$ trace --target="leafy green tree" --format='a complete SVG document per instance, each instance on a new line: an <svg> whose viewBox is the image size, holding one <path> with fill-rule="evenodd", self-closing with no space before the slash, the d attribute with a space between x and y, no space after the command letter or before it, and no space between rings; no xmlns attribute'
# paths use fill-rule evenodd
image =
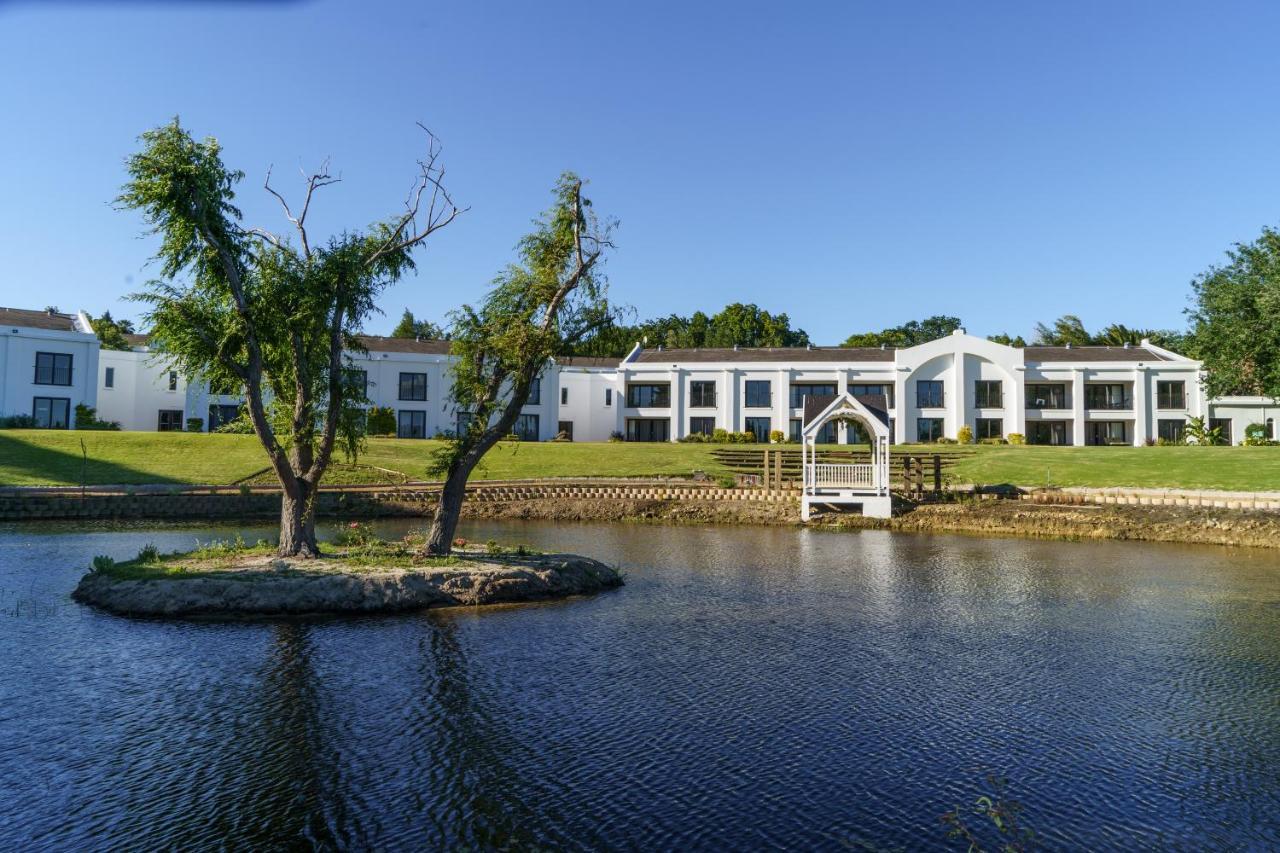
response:
<svg viewBox="0 0 1280 853"><path fill-rule="evenodd" d="M1033 343L1039 346L1084 346L1093 344L1093 336L1086 330L1079 316L1067 314L1059 318L1050 325L1042 323L1037 323L1035 329L1035 337Z"/></svg>
<svg viewBox="0 0 1280 853"><path fill-rule="evenodd" d="M1188 312L1191 321L1194 346L1207 371L1205 386L1210 396L1229 394L1255 394L1280 399L1280 231L1267 227L1255 242L1237 244L1228 252L1226 264L1211 267L1193 281L1194 305Z"/></svg>
<svg viewBox="0 0 1280 853"><path fill-rule="evenodd" d="M876 347L885 346L901 348L915 346L948 336L961 327L962 323L959 318L943 315L935 315L920 321L910 321L900 326L887 328L879 332L871 332L852 334L841 344L845 347Z"/></svg>
<svg viewBox="0 0 1280 853"><path fill-rule="evenodd" d="M773 315L753 304L733 303L709 318L704 346L710 347L781 347L804 346L810 342L807 333L800 329L791 329L789 317L784 313Z"/></svg>
<svg viewBox="0 0 1280 853"><path fill-rule="evenodd" d="M1022 336L1011 336L1006 333L998 333L987 337L990 341L1008 346L1021 348L1026 346L1026 342Z"/></svg>
<svg viewBox="0 0 1280 853"><path fill-rule="evenodd" d="M134 327L132 322L128 320L115 321L108 310L99 317L91 320L91 325L103 349L128 351L131 347L125 335L134 333Z"/></svg>
<svg viewBox="0 0 1280 853"><path fill-rule="evenodd" d="M460 213L443 186L438 141L428 131L428 149L403 212L362 231L347 231L316 244L305 225L315 191L338 181L323 167L306 180L304 199L297 214L270 184L270 171L263 187L279 201L298 241L262 229L242 227L234 190L244 173L226 168L217 139L196 140L176 120L141 135L142 149L127 160L129 179L117 201L122 208L139 211L162 241L157 254L162 278L134 297L148 304L152 343L188 375L244 387L249 418L283 490L279 551L282 556L315 556L318 552L315 534L315 495L343 426L351 429L358 420L343 415L364 397L345 368L344 353L359 346L355 336L373 310L375 296L413 267L412 251Z"/></svg>
<svg viewBox="0 0 1280 853"><path fill-rule="evenodd" d="M434 340L442 340L446 338L446 333L441 327L427 320L416 320L411 311L406 307L401 319L390 335L394 338Z"/></svg>
<svg viewBox="0 0 1280 853"><path fill-rule="evenodd" d="M582 195L582 180L567 172L556 182L553 207L538 220L536 229L519 243L519 261L496 277L493 288L479 308L464 306L454 313L452 351L457 357L451 394L457 409L470 415L467 426L440 448L434 461L435 472L446 476L426 545L428 554L450 553L470 474L485 454L513 428L532 387L552 356L567 350L612 319L601 262L606 249L611 248L612 223L599 223L589 200Z"/></svg>

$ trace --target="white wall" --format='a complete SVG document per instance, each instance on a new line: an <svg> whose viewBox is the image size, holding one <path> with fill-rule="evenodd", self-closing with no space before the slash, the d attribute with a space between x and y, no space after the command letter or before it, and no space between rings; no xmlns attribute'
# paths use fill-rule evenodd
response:
<svg viewBox="0 0 1280 853"><path fill-rule="evenodd" d="M592 442L607 441L612 433L617 430L617 413L622 404L619 388L617 370L613 368L590 368L563 366L559 368L558 378L559 388L567 393L567 400L559 406L557 421L569 421L573 423L573 441L578 442ZM610 404L606 405L606 389L612 391Z"/></svg>
<svg viewBox="0 0 1280 853"><path fill-rule="evenodd" d="M91 333L39 329L26 327L2 327L0 331L0 415L32 415L34 397L64 398L69 400L69 419L74 423L74 408L78 403L96 407L98 395L97 375L99 342ZM35 384L35 364L37 351L72 355L71 384L67 386Z"/></svg>
<svg viewBox="0 0 1280 853"><path fill-rule="evenodd" d="M160 410L182 410L181 422L183 430L188 417L207 418L207 408L189 400L187 379L178 372L176 390L169 390L170 365L151 352L101 350L98 374L99 399L98 412L100 419L119 422L125 431L157 431ZM106 370L114 367L114 387L108 389L105 384ZM193 390L192 396L197 402L204 389L202 384Z"/></svg>

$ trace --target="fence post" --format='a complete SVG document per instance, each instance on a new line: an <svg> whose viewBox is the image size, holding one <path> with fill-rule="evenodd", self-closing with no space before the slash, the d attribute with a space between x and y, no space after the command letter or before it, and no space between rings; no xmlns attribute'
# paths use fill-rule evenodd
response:
<svg viewBox="0 0 1280 853"><path fill-rule="evenodd" d="M774 482L775 491L781 492L784 487L783 480L784 458L783 451L778 449L776 457L776 468Z"/></svg>
<svg viewBox="0 0 1280 853"><path fill-rule="evenodd" d="M933 479L934 483L933 488L935 493L940 493L942 488L940 454L933 454Z"/></svg>
<svg viewBox="0 0 1280 853"><path fill-rule="evenodd" d="M763 487L766 492L770 490L770 451L766 448L763 452L762 483Z"/></svg>

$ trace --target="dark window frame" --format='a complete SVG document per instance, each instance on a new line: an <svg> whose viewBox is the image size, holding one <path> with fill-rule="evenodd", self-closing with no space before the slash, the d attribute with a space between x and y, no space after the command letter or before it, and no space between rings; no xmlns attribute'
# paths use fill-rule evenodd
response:
<svg viewBox="0 0 1280 853"><path fill-rule="evenodd" d="M1092 411L1127 411L1132 409L1132 398L1126 391L1126 386L1122 383L1088 383L1085 387L1085 409Z"/></svg>
<svg viewBox="0 0 1280 853"><path fill-rule="evenodd" d="M62 387L69 387L73 384L74 354L43 351L37 351L35 355L33 384ZM59 363L65 358L65 364L66 382L57 381L60 370ZM42 382L41 377L42 368L41 357L47 357L49 361L48 365L44 368L47 372L47 379Z"/></svg>
<svg viewBox="0 0 1280 853"><path fill-rule="evenodd" d="M110 389L114 388L115 368L112 366L107 366L104 370L104 387Z"/></svg>
<svg viewBox="0 0 1280 853"><path fill-rule="evenodd" d="M611 407L613 403L613 388L605 388L605 399L604 403L605 407Z"/></svg>
<svg viewBox="0 0 1280 853"><path fill-rule="evenodd" d="M701 434L709 436L715 431L715 418L712 416L694 416L689 418L689 434Z"/></svg>
<svg viewBox="0 0 1280 853"><path fill-rule="evenodd" d="M690 382L689 408L714 408L717 404L717 383L713 380L695 380Z"/></svg>
<svg viewBox="0 0 1280 853"><path fill-rule="evenodd" d="M1066 383L1051 383L1037 382L1026 385L1027 396L1026 408L1034 410L1063 411L1069 408ZM1038 398L1042 398L1047 402L1043 405L1036 403ZM1042 394L1038 395L1035 389L1048 389Z"/></svg>
<svg viewBox="0 0 1280 853"><path fill-rule="evenodd" d="M772 408L772 380L756 380L744 380L744 408ZM762 390L765 402L759 402Z"/></svg>
<svg viewBox="0 0 1280 853"><path fill-rule="evenodd" d="M944 380L915 380L916 408L945 408L945 387Z"/></svg>
<svg viewBox="0 0 1280 853"><path fill-rule="evenodd" d="M670 418L627 418L625 424L627 442L655 443L666 442L670 440Z"/></svg>
<svg viewBox="0 0 1280 853"><path fill-rule="evenodd" d="M934 417L919 417L917 421L917 429L916 442L921 443L936 443L938 439L945 436L945 419ZM929 425L927 431L925 425Z"/></svg>
<svg viewBox="0 0 1280 853"><path fill-rule="evenodd" d="M562 386L560 389L560 405L568 405L568 394L569 390L568 387Z"/></svg>
<svg viewBox="0 0 1280 853"><path fill-rule="evenodd" d="M757 443L769 443L769 435L772 430L772 419L767 416L749 416L744 419L744 431L753 433Z"/></svg>
<svg viewBox="0 0 1280 853"><path fill-rule="evenodd" d="M888 407L893 409L895 396L894 385L890 383L849 383L847 387L850 394L856 396L872 396L881 395L885 396Z"/></svg>
<svg viewBox="0 0 1280 853"><path fill-rule="evenodd" d="M1185 440L1186 426L1186 419L1168 418L1157 419L1157 437L1166 441L1170 441L1180 443Z"/></svg>
<svg viewBox="0 0 1280 853"><path fill-rule="evenodd" d="M427 414L426 410L406 410L402 409L397 411L397 438L426 439ZM420 427L416 422L420 420L421 435L412 434ZM408 430L405 429L405 415L409 416Z"/></svg>
<svg viewBox="0 0 1280 853"><path fill-rule="evenodd" d="M626 404L628 408L670 408L670 383L628 383L626 387Z"/></svg>
<svg viewBox="0 0 1280 853"><path fill-rule="evenodd" d="M804 399L808 396L837 396L839 392L839 383L811 383L793 383L789 386L790 404L792 409L804 409Z"/></svg>
<svg viewBox="0 0 1280 853"><path fill-rule="evenodd" d="M521 440L535 442L540 440L540 416L536 413L520 413L512 427L513 433L520 436Z"/></svg>
<svg viewBox="0 0 1280 853"><path fill-rule="evenodd" d="M1225 444L1230 445L1234 444L1233 437L1233 418L1208 418L1208 425L1209 429L1219 429L1221 437Z"/></svg>
<svg viewBox="0 0 1280 853"><path fill-rule="evenodd" d="M178 379L178 371L168 371L168 391L175 392L177 391Z"/></svg>
<svg viewBox="0 0 1280 853"><path fill-rule="evenodd" d="M1157 398L1157 411L1182 411L1187 408L1186 389L1186 382L1182 380L1158 380L1156 384Z"/></svg>
<svg viewBox="0 0 1280 853"><path fill-rule="evenodd" d="M32 417L36 422L37 428L50 429L67 429L71 428L72 407L70 398L62 397L35 396L32 403ZM62 426L54 426L53 403L62 403L65 407ZM46 424L40 424L38 414L38 405L41 400L49 402L49 418Z"/></svg>
<svg viewBox="0 0 1280 853"><path fill-rule="evenodd" d="M979 440L984 439L1000 439L1004 438L1004 418L976 418L974 428L975 438ZM991 428L994 424L994 430Z"/></svg>
<svg viewBox="0 0 1280 853"><path fill-rule="evenodd" d="M1003 409L1003 380L976 379L974 387L974 408L991 409Z"/></svg>
<svg viewBox="0 0 1280 853"><path fill-rule="evenodd" d="M184 410L180 409L158 409L157 426L157 432L174 431L183 431L185 423L184 416ZM169 416L169 426L165 427L166 415Z"/></svg>
<svg viewBox="0 0 1280 853"><path fill-rule="evenodd" d="M421 373L400 371L399 375L398 388L398 400L403 401L424 402L428 401L428 373ZM411 396L406 396L406 378L410 379L408 390ZM419 380L421 380L421 396L417 396Z"/></svg>

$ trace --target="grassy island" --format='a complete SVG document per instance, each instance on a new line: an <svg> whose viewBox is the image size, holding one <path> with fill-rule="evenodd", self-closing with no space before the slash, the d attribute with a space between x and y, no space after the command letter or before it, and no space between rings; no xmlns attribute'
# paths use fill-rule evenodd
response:
<svg viewBox="0 0 1280 853"><path fill-rule="evenodd" d="M449 557L424 556L420 533L390 542L373 538L366 525L354 524L320 559L278 558L274 543L212 542L189 552L162 554L149 545L133 559L119 562L99 556L73 593L76 600L122 615L159 617L391 612L446 606L481 605L566 597L593 593L623 585L620 572L602 563L579 555L536 553L525 547L459 544Z"/></svg>

